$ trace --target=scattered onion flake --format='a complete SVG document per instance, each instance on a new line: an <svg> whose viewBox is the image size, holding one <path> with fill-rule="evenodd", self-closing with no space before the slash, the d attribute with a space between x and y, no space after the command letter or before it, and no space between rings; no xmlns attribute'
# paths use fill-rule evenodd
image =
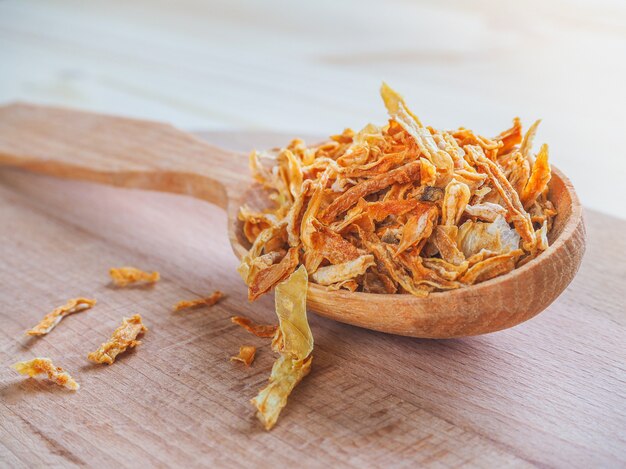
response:
<svg viewBox="0 0 626 469"><path fill-rule="evenodd" d="M194 300L184 300L177 303L173 308L174 311L179 311L184 309L201 307L206 306L212 306L216 304L224 295L221 291L217 290L209 296L207 297Z"/></svg>
<svg viewBox="0 0 626 469"><path fill-rule="evenodd" d="M255 357L256 351L256 347L249 345L244 345L240 347L239 354L230 358L231 361L237 361L242 363L246 365L246 366L250 366L253 361Z"/></svg>
<svg viewBox="0 0 626 469"><path fill-rule="evenodd" d="M26 375L33 377L43 374L47 375L48 379L59 385L71 390L78 390L80 386L69 374L60 367L56 367L49 358L38 357L28 361L19 362L12 365L12 368L22 375Z"/></svg>
<svg viewBox="0 0 626 469"><path fill-rule="evenodd" d="M44 335L50 332L64 317L74 313L84 311L93 307L96 303L96 299L79 298L69 300L64 306L56 308L45 316L36 326L26 332L27 335L36 336Z"/></svg>
<svg viewBox="0 0 626 469"><path fill-rule="evenodd" d="M249 157L253 178L268 191L271 207L257 211L245 205L239 212L243 234L252 245L238 269L248 286L250 300L254 300L276 286L300 266L305 266L311 281L328 290L341 289L374 293L409 293L417 296L468 286L508 272L528 262L548 247L548 236L557 212L548 197L551 169L548 159L548 146L544 144L535 156L532 147L539 120L523 135L521 121L515 117L512 127L490 139L466 128L449 131L435 129L422 123L409 109L403 98L384 83L380 92L389 115L389 121L381 127L369 123L359 133L349 129L318 145L308 146L298 138L276 153L253 152Z"/></svg>
<svg viewBox="0 0 626 469"><path fill-rule="evenodd" d="M307 320L306 309L306 297L308 285L308 275L304 266L300 266L289 278L276 286L275 293L276 312L279 320L279 326L272 342L272 349L281 354L273 366L268 384L251 402L257 409L257 416L268 431L275 425L281 411L287 403L288 397L297 384L309 373L312 361L313 337Z"/></svg>
<svg viewBox="0 0 626 469"><path fill-rule="evenodd" d="M109 274L115 286L120 287L125 287L129 285L140 283L153 284L159 281L160 275L158 271L150 272L146 272L136 268L126 266L128 267L112 268L109 270Z"/></svg>
<svg viewBox="0 0 626 469"><path fill-rule="evenodd" d="M129 318L124 318L121 326L116 329L113 333L110 340L104 343L94 352L89 353L88 359L96 363L105 364L112 364L117 356L128 349L140 345L141 341L136 340L137 336L146 332L147 328L143 325L141 315L137 314Z"/></svg>
<svg viewBox="0 0 626 469"><path fill-rule="evenodd" d="M240 316L231 316L231 322L238 325L254 335L258 337L265 338L272 338L276 333L278 327L275 325L265 325L257 324L248 318Z"/></svg>

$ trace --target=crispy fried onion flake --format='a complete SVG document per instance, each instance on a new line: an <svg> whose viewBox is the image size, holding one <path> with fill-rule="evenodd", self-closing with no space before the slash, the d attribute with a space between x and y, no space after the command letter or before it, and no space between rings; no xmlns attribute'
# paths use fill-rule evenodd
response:
<svg viewBox="0 0 626 469"><path fill-rule="evenodd" d="M249 345L244 345L240 347L239 354L230 358L231 361L237 361L242 363L247 366L250 366L253 361L255 357L256 351L256 347Z"/></svg>
<svg viewBox="0 0 626 469"><path fill-rule="evenodd" d="M216 304L224 295L221 291L217 290L207 297L194 300L184 300L179 302L173 307L174 311L179 311L184 309L201 307L208 306L212 306Z"/></svg>
<svg viewBox="0 0 626 469"><path fill-rule="evenodd" d="M272 338L275 334L278 327L275 325L263 325L257 324L247 318L240 316L231 316L231 322L238 325L254 335L258 337L265 338Z"/></svg>
<svg viewBox="0 0 626 469"><path fill-rule="evenodd" d="M141 315L137 314L129 318L124 318L121 326L116 329L113 333L110 340L104 343L94 352L88 353L88 359L96 363L107 364L112 364L117 356L129 348L136 347L142 343L136 340L138 335L146 332L147 328L143 325Z"/></svg>
<svg viewBox="0 0 626 469"><path fill-rule="evenodd" d="M115 286L122 287L142 282L148 284L153 284L159 281L160 277L160 273L155 271L150 273L133 267L122 267L120 268L111 268L109 271L110 276Z"/></svg>
<svg viewBox="0 0 626 469"><path fill-rule="evenodd" d="M311 367L313 346L313 337L306 317L306 297L308 285L308 276L305 268L302 266L287 279L277 286L275 299L277 315L279 319L279 326L272 342L272 349L276 352L280 353L280 357L274 363L269 380L269 384L259 392L257 396L251 401L257 410L257 416L268 431L275 425L281 411L287 403L288 397L297 384L309 373Z"/></svg>
<svg viewBox="0 0 626 469"><path fill-rule="evenodd" d="M515 117L512 127L491 138L482 136L466 127L452 131L438 130L423 124L398 93L384 83L380 92L389 115L389 122L383 126L368 125L358 132L348 129L319 145L309 146L297 138L276 154L254 152L250 159L254 178L269 191L274 207L258 211L243 206L238 216L243 224L243 233L252 245L238 269L249 288L249 300L255 300L291 275L300 264L306 267L310 281L330 290L340 289L377 293L410 293L418 296L465 286L504 274L530 261L548 247L547 236L557 212L549 199L550 168L547 145L542 145L538 154L533 155L532 146L539 120L523 135L521 121Z"/></svg>
<svg viewBox="0 0 626 469"><path fill-rule="evenodd" d="M12 366L16 371L23 375L27 375L33 377L43 374L47 375L48 379L59 385L71 390L78 390L80 386L63 368L54 366L52 362L49 358L43 358L35 358L29 361L25 361L16 363Z"/></svg>
<svg viewBox="0 0 626 469"><path fill-rule="evenodd" d="M26 332L27 335L36 336L44 335L50 332L64 317L77 312L84 311L93 307L96 303L96 299L78 298L69 300L65 305L54 309L51 313L49 313L35 326Z"/></svg>

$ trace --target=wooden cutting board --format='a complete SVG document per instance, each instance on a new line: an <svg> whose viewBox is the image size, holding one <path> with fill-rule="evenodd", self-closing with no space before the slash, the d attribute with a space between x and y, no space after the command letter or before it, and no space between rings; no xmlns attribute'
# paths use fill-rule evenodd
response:
<svg viewBox="0 0 626 469"><path fill-rule="evenodd" d="M565 293L544 313L519 327L485 336L439 341L390 336L337 323L309 314L316 345L312 373L297 387L273 432L263 431L248 401L265 385L274 357L267 340L255 338L228 321L231 315L242 314L261 322L275 322L271 295L250 305L226 236L226 216L216 207L182 196L125 190L34 175L15 170L1 170L0 175L0 465L7 467L76 466L114 467L217 466L433 466L523 467L528 466L613 467L626 465L626 221L587 211L588 249L579 274ZM126 316L140 313L149 329L140 347L120 357L112 367L92 365L86 358ZM8 365L34 356L48 356L72 373L82 386L76 394L49 383L20 377ZM68 317L48 336L30 340L22 334L48 311L75 296L96 297L99 303L94 309ZM126 265L161 271L162 281L153 288L114 289L109 286L108 267ZM286 142L277 135L212 133L203 135L213 143L242 151ZM212 293L216 288L226 292L227 298L213 308L172 313L171 306L178 301ZM256 361L250 368L228 361L243 343L259 347Z"/></svg>

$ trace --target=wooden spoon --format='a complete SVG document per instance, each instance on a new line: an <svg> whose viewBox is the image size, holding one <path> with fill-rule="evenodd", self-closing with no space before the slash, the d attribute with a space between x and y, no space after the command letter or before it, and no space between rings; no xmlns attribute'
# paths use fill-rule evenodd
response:
<svg viewBox="0 0 626 469"><path fill-rule="evenodd" d="M236 256L241 258L250 246L242 234L237 215L241 203L258 208L267 204L266 193L252 182L247 166L247 157L212 146L167 124L109 116L58 108L19 104L0 107L0 164L67 178L87 180L121 187L147 189L190 195L213 203L227 210L229 239ZM580 204L570 181L554 167L549 196L558 211L550 237L550 247L534 260L506 275L469 287L451 291L434 293L423 299L406 294L386 295L338 291L330 292L315 284L309 285L308 304L311 309L328 318L370 329L413 337L446 338L482 334L514 326L533 317L553 302L572 280L579 267L585 248L585 232Z"/></svg>

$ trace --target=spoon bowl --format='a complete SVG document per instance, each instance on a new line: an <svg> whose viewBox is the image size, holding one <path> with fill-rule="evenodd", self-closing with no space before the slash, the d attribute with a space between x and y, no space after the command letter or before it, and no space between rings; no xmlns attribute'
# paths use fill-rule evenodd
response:
<svg viewBox="0 0 626 469"><path fill-rule="evenodd" d="M425 338L450 338L483 334L512 327L533 317L547 308L563 291L574 277L580 265L585 249L585 232L580 203L570 181L558 169L552 166L552 179L549 185L549 198L558 211L549 235L549 247L535 259L505 275L474 285L444 292L433 292L423 299L409 294L376 294L341 290L329 291L317 284L310 283L306 303L313 311L327 318L365 328L394 334ZM241 198L229 207L229 237L235 253L240 260L250 246L242 232L242 222L237 219L238 208L244 203L254 209L261 209L268 206L266 194L258 184L248 187Z"/></svg>
<svg viewBox="0 0 626 469"><path fill-rule="evenodd" d="M221 149L166 124L28 104L13 104L0 108L0 164L63 177L93 181L122 187L146 189L185 194L214 203L227 211L229 240L236 256L242 258L249 246L242 232L237 210L244 203L254 209L268 206L267 193L249 177L246 156ZM320 315L342 322L387 333L426 338L447 338L483 334L514 326L533 317L548 307L562 292L575 276L585 250L585 232L581 207L571 182L555 167L549 189L549 198L559 212L549 235L550 247L527 264L505 275L468 287L445 292L435 292L422 299L405 293L391 295L341 291L328 291L317 284L310 284L307 299L308 306Z"/></svg>

